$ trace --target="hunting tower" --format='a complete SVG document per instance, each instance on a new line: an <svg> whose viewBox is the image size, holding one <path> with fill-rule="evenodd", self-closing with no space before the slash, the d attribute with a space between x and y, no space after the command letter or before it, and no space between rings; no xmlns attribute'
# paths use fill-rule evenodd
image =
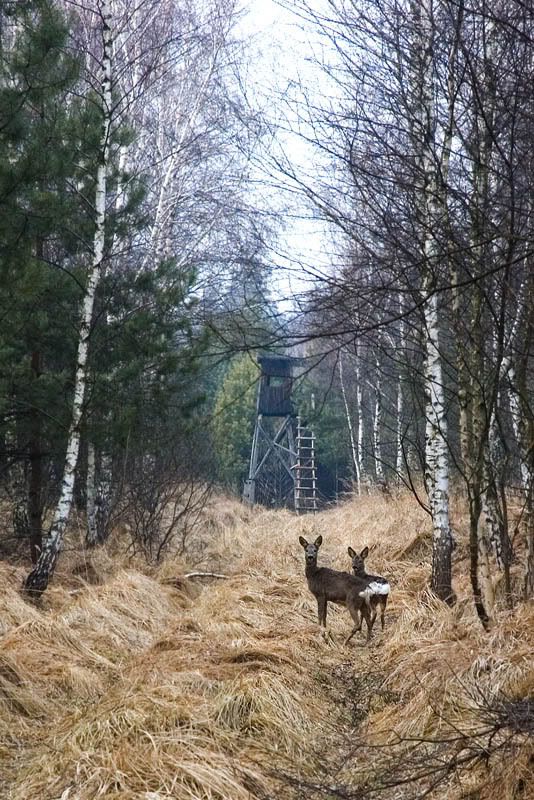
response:
<svg viewBox="0 0 534 800"><path fill-rule="evenodd" d="M249 472L243 493L244 500L252 504L256 502L294 507L298 514L317 510L317 497L314 436L310 430L302 425L295 411L291 396L296 367L301 360L285 356L270 354L258 356L261 373L258 388L256 418L252 444Z"/></svg>

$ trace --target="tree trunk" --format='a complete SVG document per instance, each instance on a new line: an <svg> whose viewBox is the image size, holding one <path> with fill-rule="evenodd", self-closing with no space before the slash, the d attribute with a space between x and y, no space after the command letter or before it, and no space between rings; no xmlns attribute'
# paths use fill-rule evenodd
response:
<svg viewBox="0 0 534 800"><path fill-rule="evenodd" d="M397 400L396 439L396 472L397 482L400 486L403 478L405 466L405 455L403 445L403 425L404 403L404 392L403 369L399 364L397 376ZM402 317L404 306L402 294L399 294L399 313L401 317L399 329L399 341L398 345L400 353L399 359L401 363L406 363L405 340L405 324Z"/></svg>
<svg viewBox="0 0 534 800"><path fill-rule="evenodd" d="M452 542L449 519L449 462L445 405L445 393L440 345L440 306L436 283L446 257L439 243L439 237L446 214L446 188L452 123L454 116L454 94L450 92L447 98L449 126L445 131L444 141L438 158L436 93L434 64L436 27L432 0L413 0L410 4L414 35L410 56L410 87L414 101L411 135L417 158L419 175L416 195L422 264L422 294L426 341L425 377L426 410L425 475L433 529L433 556L431 586L436 595L446 602L453 603L455 598L452 588Z"/></svg>
<svg viewBox="0 0 534 800"><path fill-rule="evenodd" d="M42 549L42 486L43 482L42 473L42 447L41 438L42 420L40 410L34 405L31 409L29 427L30 432L29 449L28 515L30 532L30 548L32 563L36 564ZM31 355L31 365L32 377L34 381L38 379L41 373L41 353L36 349Z"/></svg>
<svg viewBox="0 0 534 800"><path fill-rule="evenodd" d="M32 596L38 597L45 591L55 568L61 549L73 499L74 486L80 443L82 417L87 375L88 350L96 291L103 272L103 262L106 224L106 205L107 177L112 108L111 79L112 39L110 0L102 0L100 6L102 21L102 34L103 44L101 94L102 125L100 141L100 159L97 167L95 197L95 230L93 240L93 257L82 307L80 325L71 420L60 495L50 530L36 565L26 578L25 591Z"/></svg>
<svg viewBox="0 0 534 800"><path fill-rule="evenodd" d="M439 347L438 307L437 296L434 292L425 305L425 319L428 339L427 344L426 373L427 407L426 448L426 480L433 526L433 556L431 585L433 590L439 598L449 603L455 602L452 587L452 543L449 519L449 463L448 459L447 432L441 359Z"/></svg>
<svg viewBox="0 0 534 800"><path fill-rule="evenodd" d="M373 422L373 444L376 480L379 485L384 485L385 481L385 477L383 465L381 433L382 425L382 380L380 359L377 356L375 364L376 368L376 376L374 388L375 398L375 402Z"/></svg>
<svg viewBox="0 0 534 800"><path fill-rule="evenodd" d="M96 520L96 456L94 443L90 441L87 446L87 462L86 485L86 514L87 522L86 543L88 547L92 547L96 546L98 542L98 538Z"/></svg>
<svg viewBox="0 0 534 800"><path fill-rule="evenodd" d="M359 474L358 494L361 495L362 488L363 466L363 442L364 436L363 413L363 389L361 377L361 370L359 356L359 346L357 341L355 348L356 364L355 370L356 386L356 401L358 418L357 425L357 437L356 441L357 447L358 474Z"/></svg>
<svg viewBox="0 0 534 800"><path fill-rule="evenodd" d="M360 488L361 480L359 462L351 416L346 393L343 371L343 356L342 351L339 351L339 360L338 360L340 383L346 418L349 435L351 450L352 464L357 487L358 494L362 493L361 492Z"/></svg>
<svg viewBox="0 0 534 800"><path fill-rule="evenodd" d="M100 458L100 467L99 478L97 486L96 519L97 542L102 545L108 537L109 533L112 498L112 460L111 456L108 452L102 451Z"/></svg>
<svg viewBox="0 0 534 800"><path fill-rule="evenodd" d="M479 580L479 537L478 524L480 516L480 505L479 498L474 497L470 501L470 536L469 540L470 548L470 577L474 601L478 616L486 630L489 624L489 618L484 605L481 592Z"/></svg>
<svg viewBox="0 0 534 800"><path fill-rule="evenodd" d="M91 441L88 445L87 462L87 480L86 487L87 509L87 520L86 543L87 547L95 547L104 543L108 537L111 505L112 475L111 457L106 453L101 453L98 461L94 445Z"/></svg>

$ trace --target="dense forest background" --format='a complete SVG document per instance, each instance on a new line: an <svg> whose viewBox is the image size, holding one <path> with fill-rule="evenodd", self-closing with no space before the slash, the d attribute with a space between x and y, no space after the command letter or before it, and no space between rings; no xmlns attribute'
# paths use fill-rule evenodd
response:
<svg viewBox="0 0 534 800"><path fill-rule="evenodd" d="M290 3L296 23L322 45L314 66L324 88L319 96L302 83L284 87L285 118L256 101L251 44L239 38L241 7L232 0L185 3L178 0L99 0L80 2L3 2L0 12L0 485L6 511L0 544L4 553L33 559L25 588L35 596L45 590L55 567L73 507L86 521L88 548L104 542L118 520L129 520L124 545L157 561L171 545L183 547L213 486L240 492L246 475L255 410L258 351L288 352L304 365L294 390L298 405L317 435L325 502L376 484L386 493L407 485L428 512L433 532L432 587L440 598L452 603L450 497L451 484L468 499L470 534L470 578L479 618L487 625L493 607L492 574L503 573L509 604L514 602L509 570L515 558L523 564L523 595L534 592L533 211L534 12L521 2L366 2ZM285 280L276 256L278 239L291 222L294 196L329 234L330 267L309 272L291 298L276 296ZM279 142L289 120L317 156L308 166L291 163ZM508 519L511 493L520 500L520 516ZM273 205L274 188L286 199Z"/></svg>

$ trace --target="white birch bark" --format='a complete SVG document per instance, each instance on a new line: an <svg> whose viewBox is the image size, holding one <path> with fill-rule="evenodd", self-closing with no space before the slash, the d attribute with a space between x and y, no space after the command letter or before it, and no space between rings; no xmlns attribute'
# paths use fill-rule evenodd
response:
<svg viewBox="0 0 534 800"><path fill-rule="evenodd" d="M499 570L503 571L509 565L512 549L508 534L504 524L503 513L499 502L497 476L501 474L504 466L503 461L502 448L497 427L497 410L501 402L501 391L498 387L495 402L495 406L491 411L488 432L488 442L484 458L483 482L484 488L482 499L482 511L485 527L485 534ZM500 374L497 381L501 382Z"/></svg>
<svg viewBox="0 0 534 800"><path fill-rule="evenodd" d="M361 494L362 488L363 466L363 447L364 441L363 406L363 388L361 376L361 370L359 354L359 345L357 341L355 354L356 356L355 375L356 381L356 399L358 419L357 424L357 459L359 470L360 482L358 488L358 494Z"/></svg>
<svg viewBox="0 0 534 800"><path fill-rule="evenodd" d="M405 459L403 447L403 425L404 403L404 387L402 367L399 367L397 375L397 400L396 439L396 466L397 482L401 483L404 473L404 461ZM405 323L401 317L399 331L400 364L405 363ZM403 311L403 300L402 295L399 295L399 311L401 315Z"/></svg>
<svg viewBox="0 0 534 800"><path fill-rule="evenodd" d="M84 399L86 386L89 343L96 291L102 275L106 222L107 177L112 108L111 85L112 53L112 37L110 0L101 0L99 7L102 23L102 42L103 46L101 83L102 123L99 152L100 156L96 176L95 201L95 226L92 261L81 311L72 413L60 493L50 530L37 563L26 579L25 590L32 595L38 596L44 592L54 571L62 546L72 504L76 470L79 452Z"/></svg>
<svg viewBox="0 0 534 800"><path fill-rule="evenodd" d="M104 542L107 537L112 503L113 471L113 460L108 448L103 446L98 460L94 443L89 440L87 457L86 492L86 509L87 521L86 543L88 547L93 547ZM122 145L119 152L118 169L118 182L114 205L114 209L116 214L123 209L126 201L125 187L122 179L127 169L128 157L128 150L126 146ZM117 235L114 231L109 251L112 259L116 256ZM101 324L107 326L110 322L110 316L106 308L102 316ZM106 439L111 423L111 415L108 408L106 415ZM112 373L109 380L113 379Z"/></svg>
<svg viewBox="0 0 534 800"><path fill-rule="evenodd" d="M396 466L395 466L398 484L402 481L404 470L403 432L403 414L404 410L403 393L403 382L401 373L399 372L397 376L397 404L396 412L397 416L396 425Z"/></svg>
<svg viewBox="0 0 534 800"><path fill-rule="evenodd" d="M94 443L89 441L87 447L87 464L86 487L86 504L87 526L87 532L86 539L89 546L96 544L97 540L96 515L96 456Z"/></svg>
<svg viewBox="0 0 534 800"><path fill-rule="evenodd" d="M87 465L86 492L87 529L86 536L86 543L88 547L93 547L104 542L107 538L111 506L112 478L112 456L106 449L101 452L98 467L94 443L88 442Z"/></svg>
<svg viewBox="0 0 534 800"><path fill-rule="evenodd" d="M361 480L359 462L352 420L345 387L343 369L343 354L340 350L338 362L340 382L341 389L350 441L351 453L352 462L358 495L361 495Z"/></svg>
<svg viewBox="0 0 534 800"><path fill-rule="evenodd" d="M523 579L523 589L525 601L534 596L534 513L533 509L534 491L534 460L533 456L534 424L532 407L529 401L529 345L521 348L516 356L517 366L511 362L508 372L510 390L510 405L513 426L519 452L523 503L522 522L526 547L526 560ZM531 332L534 328L534 273L531 265L525 264L526 273L525 290L518 313L522 318L522 329Z"/></svg>
<svg viewBox="0 0 534 800"><path fill-rule="evenodd" d="M381 366L379 357L377 356L375 361L376 373L374 388L375 399L373 421L373 444L375 467L375 472L377 483L383 485L385 481L385 477L383 465L381 432L382 424L382 383Z"/></svg>
<svg viewBox="0 0 534 800"><path fill-rule="evenodd" d="M523 417L519 393L517 389L517 379L515 367L510 361L507 370L507 380L509 391L509 404L514 435L520 451L520 474L522 489L524 493L528 492L529 487L532 482L532 476L529 467L528 461L523 454L528 451L529 447L525 447L523 431Z"/></svg>
<svg viewBox="0 0 534 800"><path fill-rule="evenodd" d="M433 292L427 299L424 310L427 336L426 372L425 376L427 395L426 452L426 480L433 526L433 563L432 586L439 598L447 600L451 595L451 541L449 515L449 463L447 439L447 423L445 411L443 379L439 337L439 315L437 294ZM432 248L427 246L427 255L433 255Z"/></svg>

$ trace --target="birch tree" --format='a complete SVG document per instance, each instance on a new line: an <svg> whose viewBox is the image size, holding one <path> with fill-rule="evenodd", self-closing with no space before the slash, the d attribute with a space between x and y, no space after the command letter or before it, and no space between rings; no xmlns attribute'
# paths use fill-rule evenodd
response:
<svg viewBox="0 0 534 800"><path fill-rule="evenodd" d="M79 336L72 405L72 416L70 425L60 494L50 530L36 565L26 578L24 589L33 596L38 596L44 592L54 571L62 546L73 500L74 484L80 445L82 416L87 376L88 354L96 292L104 270L104 251L106 228L107 176L109 165L109 149L113 107L111 90L113 33L110 0L101 0L97 6L101 22L102 50L100 89L99 95L101 119L101 127L99 143L99 155L95 177L93 253L80 313Z"/></svg>
<svg viewBox="0 0 534 800"><path fill-rule="evenodd" d="M357 443L355 436L351 412L347 396L344 377L343 356L343 351L341 350L338 357L339 379L346 419L350 442L350 448L357 494L361 495L361 468L359 438ZM361 406L358 409L359 418L361 415Z"/></svg>
<svg viewBox="0 0 534 800"><path fill-rule="evenodd" d="M114 0L111 6L114 24L113 47L114 75L112 116L115 123L130 126L138 119L148 120L143 110L148 103L148 91L157 91L164 64L172 60L170 49L180 49L168 3L158 9L151 0L137 3L133 12L122 0ZM95 443L91 422L95 409L89 409L87 429L89 433L87 444L86 491L87 527L86 543L90 547L103 543L109 534L114 493L116 489L114 476L113 425L112 402L107 398L98 410L99 446ZM118 170L116 183L112 194L108 183L108 212L117 218L128 203L128 188L125 176L134 174L136 158L132 139L119 142L117 156ZM98 17L87 3L80 20L78 36L82 49L88 54L86 67L88 84L95 84L94 64L100 50ZM122 270L126 267L125 252L131 262L131 247L137 231L131 236L128 247L114 231L108 247L114 271ZM115 376L110 372L106 375L97 366L98 358L94 358L89 371L92 381L112 385ZM104 297L98 324L101 329L109 327L111 321L108 300ZM142 140L141 125L138 138Z"/></svg>
<svg viewBox="0 0 534 800"><path fill-rule="evenodd" d="M147 193L142 205L148 225L141 234L136 230L125 249L124 242L110 241L110 253L115 269L129 274L134 283L152 274L160 274L161 289L174 292L179 305L176 316L195 324L196 304L191 295L202 291L204 261L212 283L218 276L214 275L211 248L224 246L220 235L227 225L233 202L242 205L238 197L242 172L238 124L228 111L226 88L238 54L232 35L235 13L234 3L223 0L186 6L173 0L158 5L158 15L153 15L154 3L146 0L129 13L129 3L114 2L115 31L114 44L115 73L114 98L116 117L135 127L137 135L130 145L119 148L119 176L123 169L130 175L144 171ZM101 431L97 448L89 441L87 470L88 544L102 541L109 527L112 494L117 497L118 489L113 474L113 410L108 401L104 417L101 412L96 426ZM187 323L183 328L176 326L174 348L188 352L190 340ZM154 438L153 447L143 455L140 467L154 473L158 444ZM119 184L110 202L116 215L124 203L124 190ZM154 369L149 369L141 379L145 396L154 384ZM115 325L106 308L98 317L98 326ZM112 384L113 375L95 375L96 381ZM85 25L84 38L91 47L90 19ZM182 287L181 299L176 289Z"/></svg>

